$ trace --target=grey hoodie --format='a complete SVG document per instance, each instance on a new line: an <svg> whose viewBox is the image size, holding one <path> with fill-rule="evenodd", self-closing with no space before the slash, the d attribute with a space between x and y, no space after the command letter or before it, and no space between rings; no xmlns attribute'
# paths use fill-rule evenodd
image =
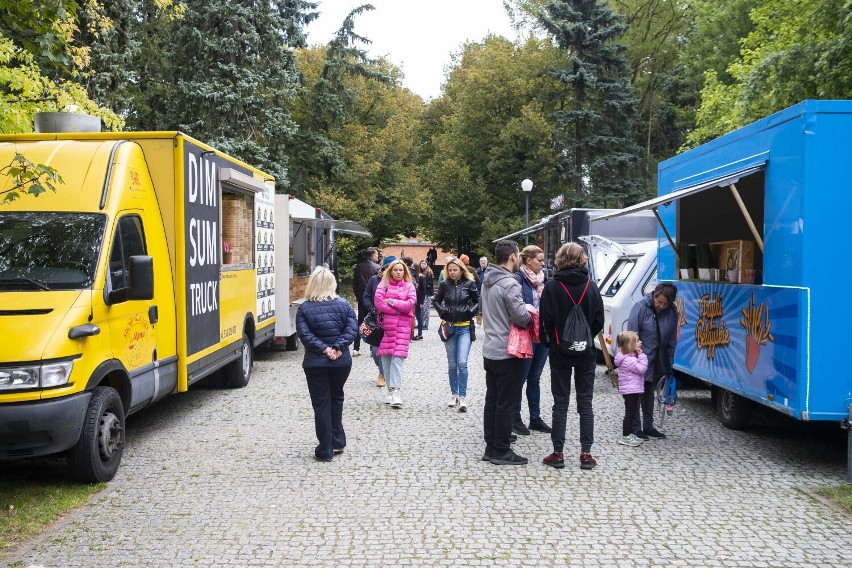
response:
<svg viewBox="0 0 852 568"><path fill-rule="evenodd" d="M528 328L533 319L524 305L521 286L510 271L500 265L490 265L485 272L482 284L482 296L481 300L483 319L483 357L492 360L504 360L513 357L507 353L508 340L511 322L524 329Z"/></svg>

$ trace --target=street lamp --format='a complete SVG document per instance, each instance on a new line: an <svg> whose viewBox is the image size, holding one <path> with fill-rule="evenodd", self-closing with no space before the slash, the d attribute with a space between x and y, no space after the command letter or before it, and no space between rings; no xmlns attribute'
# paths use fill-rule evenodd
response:
<svg viewBox="0 0 852 568"><path fill-rule="evenodd" d="M525 196L525 231L529 226L529 195L532 190L533 186L533 182L528 178L521 181L521 186ZM525 245L529 245L529 234L528 231L525 235Z"/></svg>

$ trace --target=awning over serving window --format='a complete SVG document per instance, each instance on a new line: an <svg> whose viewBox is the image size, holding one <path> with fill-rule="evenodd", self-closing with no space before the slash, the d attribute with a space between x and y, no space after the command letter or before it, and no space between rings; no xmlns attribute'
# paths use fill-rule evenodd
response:
<svg viewBox="0 0 852 568"><path fill-rule="evenodd" d="M617 211L596 217L596 220L603 220L617 217L644 210L655 210L661 205L667 206L675 201L700 192L709 189L717 187L726 187L736 183L742 178L762 170L765 168L765 160L763 163L717 178L682 188L665 195L660 196Z"/></svg>
<svg viewBox="0 0 852 568"><path fill-rule="evenodd" d="M554 221L559 214L555 214L544 218L537 223L524 229L515 232L491 241L495 243L501 240L510 239L532 233L542 229L546 227Z"/></svg>
<svg viewBox="0 0 852 568"><path fill-rule="evenodd" d="M293 217L292 221L323 229L330 229L336 232L366 237L372 237L371 232L358 222L342 220L309 218L303 218Z"/></svg>

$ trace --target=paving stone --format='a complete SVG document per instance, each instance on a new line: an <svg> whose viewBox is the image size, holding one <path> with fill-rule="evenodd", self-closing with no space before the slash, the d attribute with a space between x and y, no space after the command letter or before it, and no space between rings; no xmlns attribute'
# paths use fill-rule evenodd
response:
<svg viewBox="0 0 852 568"><path fill-rule="evenodd" d="M681 389L674 415L663 424L668 440L652 440L635 449L618 445L623 403L599 367L594 396L596 470L580 471L578 419L574 405L569 408L565 470L553 470L540 462L552 450L548 434L520 436L514 450L530 459L529 465L510 467L481 462L484 383L480 340L474 343L470 358L469 411L463 414L446 406L448 389L444 348L433 331L414 343L404 369L402 410L384 405L384 391L375 387L376 370L370 356L356 357L345 391L344 423L349 441L345 452L330 463L315 463L312 411L301 364L303 352L257 353L252 379L245 389L194 388L128 418L127 445L118 475L93 501L2 562L14 567L120 566L143 567L224 566L663 566L851 566L852 537L848 517L807 494L814 487L841 483L845 477L845 438L830 429L811 429L764 412L750 429L731 432L717 423L706 389ZM542 416L550 423L552 399L547 366L542 377Z"/></svg>

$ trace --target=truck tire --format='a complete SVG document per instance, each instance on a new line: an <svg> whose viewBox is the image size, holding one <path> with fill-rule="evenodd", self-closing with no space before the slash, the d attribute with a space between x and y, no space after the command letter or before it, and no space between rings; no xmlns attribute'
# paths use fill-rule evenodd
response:
<svg viewBox="0 0 852 568"><path fill-rule="evenodd" d="M749 423L753 407L753 402L741 396L724 389L719 389L717 396L717 413L720 421L725 427L736 430L745 428Z"/></svg>
<svg viewBox="0 0 852 568"><path fill-rule="evenodd" d="M84 483L95 483L111 481L117 471L122 457L125 441L125 415L121 398L112 387L100 386L94 389L86 412L85 419L80 438L75 446L68 451L68 466L73 477Z"/></svg>
<svg viewBox="0 0 852 568"><path fill-rule="evenodd" d="M297 334L294 333L293 335L285 337L285 351L296 351L298 348L298 339Z"/></svg>
<svg viewBox="0 0 852 568"><path fill-rule="evenodd" d="M252 351L251 344L248 337L244 331L240 348L240 356L235 360L230 363L222 370L224 382L227 387L234 388L243 388L249 383L252 365Z"/></svg>

